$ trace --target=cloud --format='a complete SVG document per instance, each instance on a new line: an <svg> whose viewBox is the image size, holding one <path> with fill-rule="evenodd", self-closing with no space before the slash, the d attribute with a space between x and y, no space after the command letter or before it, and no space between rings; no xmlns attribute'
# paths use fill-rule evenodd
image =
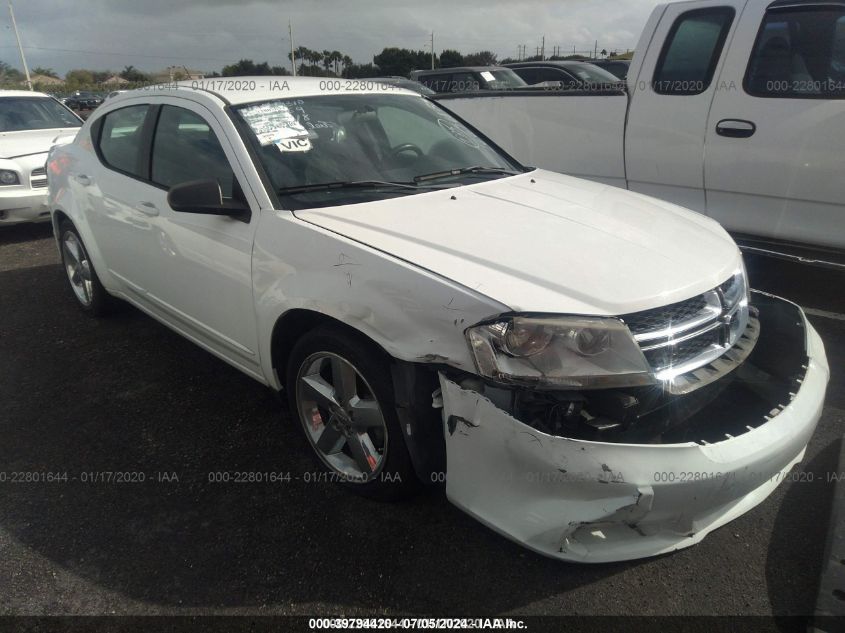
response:
<svg viewBox="0 0 845 633"><path fill-rule="evenodd" d="M340 50L359 62L369 62L384 46L398 46L421 50L428 46L432 30L435 34L435 51L451 48L466 52L490 49L501 57L517 55L517 45L525 45L532 55L544 34L547 54L557 45L565 52L592 50L597 39L599 50L633 48L655 0L618 0L609 11L607 3L591 0L461 0L459 4L452 0L357 0L319 0L288 2L257 0L245 3L234 0L77 0L71 4L42 0L19 1L14 8L30 66L48 66L61 73L73 68L120 69L130 64L143 70L156 70L175 64L211 71L242 58L288 66L288 19L293 23L295 44L319 50ZM8 28L0 30L0 59L19 67L13 32Z"/></svg>

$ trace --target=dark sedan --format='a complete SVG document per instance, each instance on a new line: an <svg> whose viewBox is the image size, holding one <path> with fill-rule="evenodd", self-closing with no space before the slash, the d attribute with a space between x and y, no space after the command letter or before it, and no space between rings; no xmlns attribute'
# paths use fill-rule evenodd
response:
<svg viewBox="0 0 845 633"><path fill-rule="evenodd" d="M68 107L75 110L93 110L103 103L104 98L91 92L77 91L76 92L64 100L64 104Z"/></svg>

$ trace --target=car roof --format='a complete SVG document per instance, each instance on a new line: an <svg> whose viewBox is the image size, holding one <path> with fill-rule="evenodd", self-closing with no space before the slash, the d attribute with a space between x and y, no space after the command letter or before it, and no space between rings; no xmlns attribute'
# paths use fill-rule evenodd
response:
<svg viewBox="0 0 845 633"><path fill-rule="evenodd" d="M478 72L494 70L501 70L506 67L496 65L498 66L462 66L436 69L432 70L420 70L414 71L418 77L431 74L438 74L454 72L462 72L471 71Z"/></svg>
<svg viewBox="0 0 845 633"><path fill-rule="evenodd" d="M173 89L205 92L214 95L232 105L253 102L335 94L373 94L380 93L419 96L416 92L389 84L379 84L378 80L366 79L347 80L338 78L277 76L255 76L251 77L231 77L211 78L179 82L175 84L165 84L158 90L147 88L143 91L156 96L173 94ZM124 94L131 94L139 92L131 90Z"/></svg>
<svg viewBox="0 0 845 633"><path fill-rule="evenodd" d="M5 97L42 97L51 98L50 96L44 93L25 90L0 90L0 98Z"/></svg>
<svg viewBox="0 0 845 633"><path fill-rule="evenodd" d="M536 66L552 66L569 67L583 63L582 60L548 60L542 61L536 60L538 61L526 61L510 63L506 65L509 68L531 67Z"/></svg>

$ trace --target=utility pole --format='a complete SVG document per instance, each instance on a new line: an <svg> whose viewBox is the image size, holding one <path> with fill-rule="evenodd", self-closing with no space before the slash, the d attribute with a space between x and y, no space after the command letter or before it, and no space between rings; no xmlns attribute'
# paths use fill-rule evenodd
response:
<svg viewBox="0 0 845 633"><path fill-rule="evenodd" d="M11 0L9 0L8 6L11 20L15 34L24 71L28 88L31 92L33 88L25 57L15 19Z"/></svg>
<svg viewBox="0 0 845 633"><path fill-rule="evenodd" d="M595 45L593 59L597 59L598 50L597 45L597 39L595 42Z"/></svg>
<svg viewBox="0 0 845 633"><path fill-rule="evenodd" d="M292 35L292 27L289 19L289 35L291 54L292 74L295 78L297 74L296 67L296 61L294 51L294 43Z"/></svg>
<svg viewBox="0 0 845 633"><path fill-rule="evenodd" d="M545 37L543 34L541 42L541 61L545 61Z"/></svg>
<svg viewBox="0 0 845 633"><path fill-rule="evenodd" d="M434 33L432 30L431 35L431 70L435 70L435 60L434 39Z"/></svg>

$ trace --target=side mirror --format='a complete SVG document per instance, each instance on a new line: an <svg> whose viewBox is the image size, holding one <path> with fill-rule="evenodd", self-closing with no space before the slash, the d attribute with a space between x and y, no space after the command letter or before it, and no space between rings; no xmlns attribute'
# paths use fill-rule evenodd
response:
<svg viewBox="0 0 845 633"><path fill-rule="evenodd" d="M217 181L212 179L185 182L170 187L167 197L168 204L176 212L230 216L236 219L247 222L249 221L250 213L248 206L238 201L223 201L221 190Z"/></svg>

